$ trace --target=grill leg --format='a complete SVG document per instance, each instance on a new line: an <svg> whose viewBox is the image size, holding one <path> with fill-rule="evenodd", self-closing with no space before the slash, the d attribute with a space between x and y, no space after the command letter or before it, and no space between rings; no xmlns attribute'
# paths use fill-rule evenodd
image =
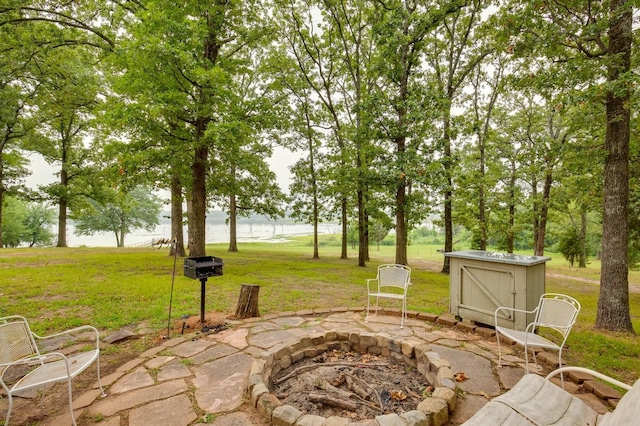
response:
<svg viewBox="0 0 640 426"><path fill-rule="evenodd" d="M206 283L207 279L206 277L204 278L200 278L201 286L201 297L200 318L200 322L203 327L205 323L205 305Z"/></svg>

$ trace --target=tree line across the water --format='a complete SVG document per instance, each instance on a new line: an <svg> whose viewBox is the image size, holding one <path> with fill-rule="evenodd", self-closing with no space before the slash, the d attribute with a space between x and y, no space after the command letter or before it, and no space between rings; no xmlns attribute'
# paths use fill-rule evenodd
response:
<svg viewBox="0 0 640 426"><path fill-rule="evenodd" d="M144 204L158 203L152 195L157 187L169 191L173 231L180 254L205 255L206 214L215 204L226 212L231 231L229 250L237 250L235 227L238 217L255 213L277 218L290 208L297 220L317 226L323 219L340 221L342 256L346 259L350 225L357 228L358 265L365 266L375 228L395 230L395 262L406 263L410 231L434 214L444 233L444 250L452 251L456 226L472 233L474 248L485 249L493 239L512 252L526 234L534 254L543 254L553 231L562 235L578 264L584 264L591 243L601 241L602 280L597 327L630 330L627 270L638 257L640 218L628 212L639 202L637 148L637 26L633 27L634 3L623 0L562 3L544 0L405 0L310 0L189 1L178 3L161 0L88 0L80 3L54 0L9 1L0 8L0 193L3 208L8 197L57 207L57 245L66 246L66 220L82 221L94 215L94 226L111 226L123 245L128 221ZM57 182L29 192L20 182L29 173L28 154L35 151L57 168ZM297 152L299 159L291 168L293 177L286 195L266 160L277 146ZM182 233L184 217L188 225L187 236ZM313 256L320 256L316 237ZM447 257L441 270L449 272Z"/></svg>

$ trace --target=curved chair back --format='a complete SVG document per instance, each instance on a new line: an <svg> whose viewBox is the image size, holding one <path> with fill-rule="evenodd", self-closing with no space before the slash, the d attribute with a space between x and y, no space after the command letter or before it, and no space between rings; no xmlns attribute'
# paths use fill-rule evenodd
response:
<svg viewBox="0 0 640 426"><path fill-rule="evenodd" d="M551 328L557 331L566 338L577 319L578 314L581 308L580 304L575 298L563 294L551 293L546 293L541 296L535 322L536 326L541 326Z"/></svg>
<svg viewBox="0 0 640 426"><path fill-rule="evenodd" d="M24 317L18 316L3 317L0 321L0 376L6 367L1 364L7 364L30 356L39 354L38 348L33 338L27 321Z"/></svg>
<svg viewBox="0 0 640 426"><path fill-rule="evenodd" d="M378 281L380 286L392 286L402 288L406 288L410 281L410 276L411 272L410 268L404 265L394 264L386 264L378 266Z"/></svg>

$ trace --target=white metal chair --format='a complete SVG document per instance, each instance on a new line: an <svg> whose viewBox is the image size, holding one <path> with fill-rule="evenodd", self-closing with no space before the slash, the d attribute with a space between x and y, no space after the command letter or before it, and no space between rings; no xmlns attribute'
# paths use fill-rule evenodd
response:
<svg viewBox="0 0 640 426"><path fill-rule="evenodd" d="M402 301L401 319L401 328L403 327L405 319L407 316L406 308L407 300L407 292L410 281L411 269L405 265L395 264L383 264L378 267L376 279L367 279L367 312L365 322L368 322L370 307L370 301L373 296L376 300L375 305L375 312L377 316L379 299L384 298L393 299Z"/></svg>
<svg viewBox="0 0 640 426"><path fill-rule="evenodd" d="M569 334L576 320L581 307L580 303L572 297L566 295L554 293L546 293L541 295L538 306L532 312L513 308L500 307L495 310L495 327L499 350L499 358L498 365L501 365L501 352L500 339L501 335L520 345L524 346L526 367L527 373L529 372L528 361L528 352L530 348L537 348L558 350L559 366L562 367L562 350ZM530 314L535 314L534 321L527 325L524 331L512 329L498 325L500 317L509 312L520 312ZM551 329L559 335L559 344L535 333L541 328ZM535 363L537 364L535 353L532 349Z"/></svg>
<svg viewBox="0 0 640 426"><path fill-rule="evenodd" d="M102 395L105 396L100 380L99 345L99 334L96 328L89 326L83 326L52 335L41 337L32 332L26 319L21 316L7 316L0 319L0 385L8 397L8 409L4 425L8 426L13 406L13 396L31 389L41 389L48 385L58 382L67 382L69 405L72 423L76 425L75 418L73 413L71 380L87 368L95 361L97 362L97 376ZM86 333L96 345L89 350L66 356L59 352L51 352L43 353L39 347L38 342L42 344L48 339L64 337L73 337L80 333ZM5 376L17 376L5 380ZM12 370L12 374L5 374Z"/></svg>

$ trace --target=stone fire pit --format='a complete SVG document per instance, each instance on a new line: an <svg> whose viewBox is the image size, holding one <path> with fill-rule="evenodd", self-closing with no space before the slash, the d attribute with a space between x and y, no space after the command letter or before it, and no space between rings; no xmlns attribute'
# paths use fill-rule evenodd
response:
<svg viewBox="0 0 640 426"><path fill-rule="evenodd" d="M283 405L271 391L272 380L279 372L306 358L313 358L325 352L334 350L348 352L366 353L388 357L395 362L416 368L434 388L433 392L418 404L415 409L401 414L384 414L374 417L378 424L397 424L393 421L403 421L408 425L427 425L440 426L448 421L449 414L456 406L456 384L450 363L436 352L430 351L427 344L405 340L400 341L385 333L327 331L297 340L282 343L272 348L264 359L255 361L249 381L251 402L265 419L275 425L321 425L330 419L331 424L346 425L350 420L346 418L333 416L328 419L320 416L307 414L290 405Z"/></svg>

